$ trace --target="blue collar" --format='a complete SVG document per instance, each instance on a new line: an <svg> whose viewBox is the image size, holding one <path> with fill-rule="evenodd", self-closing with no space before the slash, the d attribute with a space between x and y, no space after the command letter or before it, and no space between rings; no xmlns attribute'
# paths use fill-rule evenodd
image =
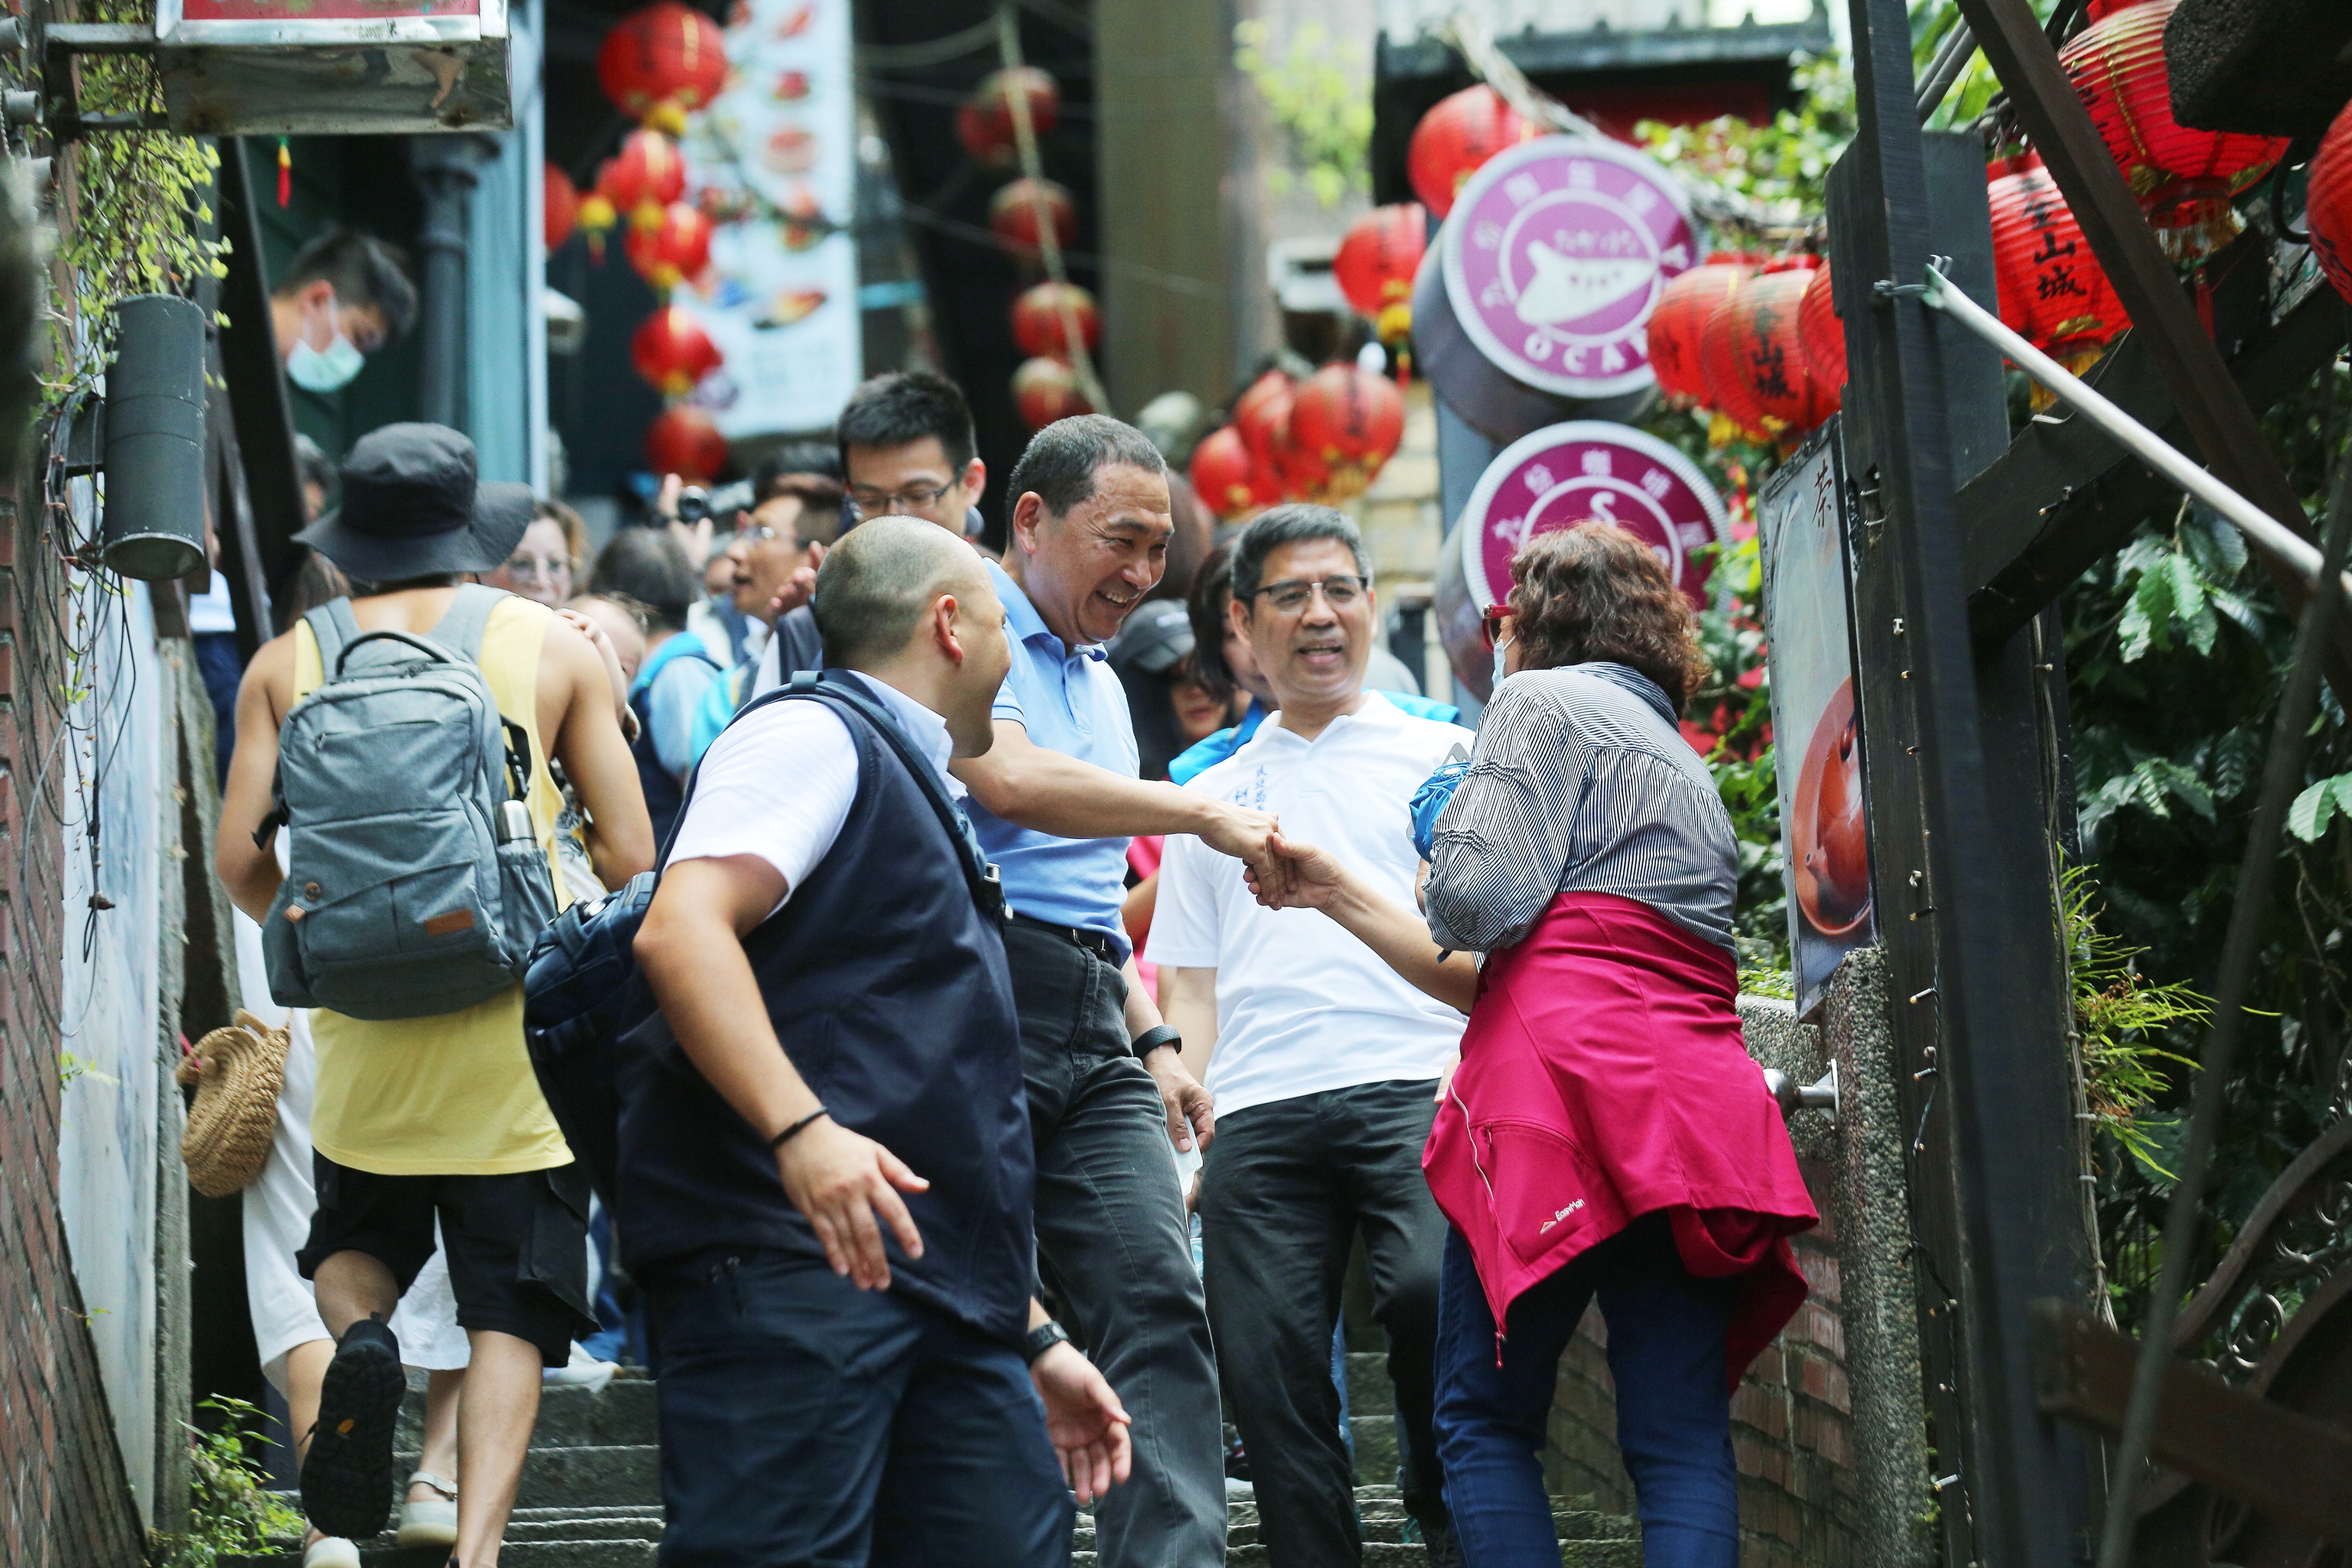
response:
<svg viewBox="0 0 2352 1568"><path fill-rule="evenodd" d="M1082 656L1098 661L1107 659L1107 649L1101 644L1081 645L1072 650L1048 627L1022 587L1000 564L992 561L985 564L1006 611L1007 625L1016 641L1027 644L1044 639L1059 657Z"/></svg>

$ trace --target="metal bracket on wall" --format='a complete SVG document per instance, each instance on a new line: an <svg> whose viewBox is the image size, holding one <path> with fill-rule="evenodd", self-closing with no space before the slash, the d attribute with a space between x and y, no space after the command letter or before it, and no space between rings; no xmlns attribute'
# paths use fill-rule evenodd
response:
<svg viewBox="0 0 2352 1568"><path fill-rule="evenodd" d="M93 132L168 129L170 121L163 110L89 113L81 109L73 62L77 56L131 55L153 57L160 49L153 26L143 24L51 24L37 31L41 72L40 113L33 117L43 121L53 142L62 144Z"/></svg>

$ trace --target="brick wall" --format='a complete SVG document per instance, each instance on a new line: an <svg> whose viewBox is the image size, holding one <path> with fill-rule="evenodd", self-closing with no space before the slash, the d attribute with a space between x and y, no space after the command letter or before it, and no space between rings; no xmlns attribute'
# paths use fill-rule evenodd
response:
<svg viewBox="0 0 2352 1568"><path fill-rule="evenodd" d="M1732 1402L1733 1447L1738 1469L1742 1568L1860 1568L1867 1561L1861 1545L1837 1238L1829 1199L1831 1170L1821 1161L1801 1157L1800 1163L1823 1220L1821 1227L1794 1240L1798 1258L1812 1294L1779 1338L1752 1363ZM1613 1387L1605 1361L1606 1328L1597 1310L1589 1310L1562 1361L1543 1459L1549 1489L1559 1498L1591 1497L1591 1507L1632 1515L1633 1497L1616 1448Z"/></svg>
<svg viewBox="0 0 2352 1568"><path fill-rule="evenodd" d="M57 769L42 767L57 742L60 651L48 608L61 603L60 567L36 516L20 519L13 500L0 496L0 1559L15 1568L118 1568L141 1560L143 1538L115 1444L58 1210L57 1155L60 1087L57 987L63 928L59 871L61 842Z"/></svg>

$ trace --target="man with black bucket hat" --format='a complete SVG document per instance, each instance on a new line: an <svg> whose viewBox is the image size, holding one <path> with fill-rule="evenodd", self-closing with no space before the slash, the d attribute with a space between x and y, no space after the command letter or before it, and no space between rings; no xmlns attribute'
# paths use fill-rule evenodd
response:
<svg viewBox="0 0 2352 1568"><path fill-rule="evenodd" d="M532 518L526 486L479 482L467 437L440 426L400 423L362 437L341 466L341 507L297 536L352 578L352 596L327 605L257 651L242 682L215 863L234 901L278 938L268 962L274 995L310 1007L318 1068L312 1132L319 1206L299 1262L337 1343L312 1431L297 1435L305 1510L321 1533L363 1541L383 1528L394 1496L394 1429L404 1385L398 1346L385 1321L436 1246L436 1218L472 1356L461 1411L457 1539L451 1564L494 1564L537 1413L542 1366L564 1365L572 1338L593 1328L584 1295L587 1184L541 1094L523 1047L520 975L508 983L516 910L547 910L562 799L548 767L558 760L585 810L587 845L600 879L615 887L653 862L651 829L607 674L590 641L541 605L464 581L505 561ZM383 689L423 670L438 681L418 700L486 690L496 710L480 715L496 795L475 815L488 874L449 881L441 864L402 865L396 847L464 815L453 800L402 806L400 795L446 759L416 756L415 725L337 730L306 697L352 688L355 671ZM417 992L441 1005L467 967L481 977L473 1004L413 1016L385 976L443 949L463 955L418 978ZM324 963L322 952L372 918L391 934L391 956L375 969ZM354 796L356 811L322 826L316 801ZM295 878L283 874L275 842L287 826ZM392 714L354 702L338 712Z"/></svg>

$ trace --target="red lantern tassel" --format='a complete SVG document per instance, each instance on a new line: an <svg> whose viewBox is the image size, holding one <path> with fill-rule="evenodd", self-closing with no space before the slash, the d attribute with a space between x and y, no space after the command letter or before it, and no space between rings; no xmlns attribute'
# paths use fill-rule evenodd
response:
<svg viewBox="0 0 2352 1568"><path fill-rule="evenodd" d="M282 209L290 204L291 185L291 164L289 145L286 138L280 136L277 154L277 202Z"/></svg>

